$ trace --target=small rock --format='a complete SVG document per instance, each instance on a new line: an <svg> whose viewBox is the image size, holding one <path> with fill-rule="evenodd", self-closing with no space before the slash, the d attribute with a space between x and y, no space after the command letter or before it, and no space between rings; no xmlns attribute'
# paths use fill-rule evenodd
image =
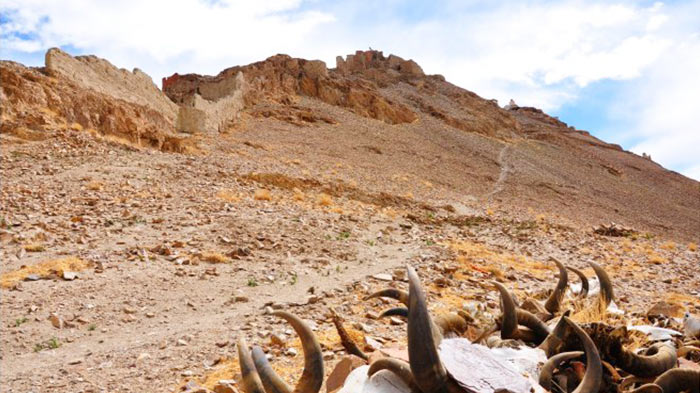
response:
<svg viewBox="0 0 700 393"><path fill-rule="evenodd" d="M378 274L374 274L372 277L375 279L382 281L392 281L393 279L392 274L380 273Z"/></svg>
<svg viewBox="0 0 700 393"><path fill-rule="evenodd" d="M313 304L318 302L319 298L319 297L315 295L312 295L307 298L307 304Z"/></svg>
<svg viewBox="0 0 700 393"><path fill-rule="evenodd" d="M81 364L83 361L84 360L80 358L76 358L69 361L68 362L69 365L74 365Z"/></svg>
<svg viewBox="0 0 700 393"><path fill-rule="evenodd" d="M56 314L52 313L48 318L54 327L60 329L64 327L65 325L65 321Z"/></svg>
<svg viewBox="0 0 700 393"><path fill-rule="evenodd" d="M188 345L187 341L186 341L182 339L178 339L177 341L177 345L180 346L186 346Z"/></svg>
<svg viewBox="0 0 700 393"><path fill-rule="evenodd" d="M136 313L136 310L128 307L124 307L123 310L124 313L128 314L132 314Z"/></svg>
<svg viewBox="0 0 700 393"><path fill-rule="evenodd" d="M681 305L672 303L669 303L665 301L660 301L653 305L647 312L647 318L663 316L670 318L679 318L683 317L685 311Z"/></svg>
<svg viewBox="0 0 700 393"><path fill-rule="evenodd" d="M234 297L234 301L237 302L249 302L249 298L246 296L240 295L238 295Z"/></svg>
<svg viewBox="0 0 700 393"><path fill-rule="evenodd" d="M186 370L181 373L181 376L186 377L190 377L194 375L194 372L190 370Z"/></svg>
<svg viewBox="0 0 700 393"><path fill-rule="evenodd" d="M285 355L292 357L296 356L298 353L298 351L294 348L289 348L285 351Z"/></svg>
<svg viewBox="0 0 700 393"><path fill-rule="evenodd" d="M41 277L37 274L31 274L25 277L25 281L37 281L41 279Z"/></svg>
<svg viewBox="0 0 700 393"><path fill-rule="evenodd" d="M151 358L151 355L147 353L141 353L137 358L136 360L137 362L140 361Z"/></svg>
<svg viewBox="0 0 700 393"><path fill-rule="evenodd" d="M376 351L377 350L381 349L382 345L379 341L371 337L367 336L365 336L365 344L370 348L371 348Z"/></svg>
<svg viewBox="0 0 700 393"><path fill-rule="evenodd" d="M270 337L270 341L271 345L279 347L285 347L285 341L283 337L277 334L271 334Z"/></svg>
<svg viewBox="0 0 700 393"><path fill-rule="evenodd" d="M216 346L220 348L222 348L228 345L229 343L228 339L223 341L219 341L215 343Z"/></svg>
<svg viewBox="0 0 700 393"><path fill-rule="evenodd" d="M219 380L217 384L217 385L214 386L213 391L216 393L238 393L238 390L234 387L235 381L231 380Z"/></svg>
<svg viewBox="0 0 700 393"><path fill-rule="evenodd" d="M71 281L77 278L78 276L79 275L75 272L64 271L62 275L62 277L64 280Z"/></svg>

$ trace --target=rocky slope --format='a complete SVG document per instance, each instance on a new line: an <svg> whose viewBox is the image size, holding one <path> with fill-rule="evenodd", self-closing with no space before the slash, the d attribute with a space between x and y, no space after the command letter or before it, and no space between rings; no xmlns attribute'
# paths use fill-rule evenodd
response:
<svg viewBox="0 0 700 393"><path fill-rule="evenodd" d="M302 360L288 326L264 314L267 307L286 308L315 323L329 371L344 355L327 312L335 307L367 350L396 347L405 342L405 328L400 322L375 319L389 303L361 300L369 292L387 285L405 287L403 265L415 265L427 286L433 310L478 307L486 321L498 312L498 296L485 282L502 280L520 296L546 297L555 274L550 256L581 269L594 260L609 271L626 322L647 323L646 311L659 300L670 302L676 315L700 312L699 278L686 272L698 270L700 221L700 184L575 129L535 109L515 106L506 109L423 71L413 62L371 51L340 58L333 70L322 63L278 55L258 63L224 70L217 76L179 75L166 79L162 93L142 73L120 70L96 58L73 58L51 50L47 67L37 69L0 61L2 112L1 143L0 240L1 381L4 391L177 391L190 380L213 389L222 380L238 379L235 342L242 335L274 356L273 363L291 383ZM611 220L629 227L592 229Z"/></svg>

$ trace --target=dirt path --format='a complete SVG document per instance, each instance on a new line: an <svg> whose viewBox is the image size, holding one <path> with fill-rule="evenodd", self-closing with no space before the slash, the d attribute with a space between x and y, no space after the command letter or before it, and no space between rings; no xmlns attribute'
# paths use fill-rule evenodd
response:
<svg viewBox="0 0 700 393"><path fill-rule="evenodd" d="M505 143L505 144L499 153L497 161L500 167L499 176L494 184L492 189L486 196L488 204L491 204L495 195L503 191L505 183L507 179L509 174L512 170L509 161L510 151L512 147L510 143Z"/></svg>

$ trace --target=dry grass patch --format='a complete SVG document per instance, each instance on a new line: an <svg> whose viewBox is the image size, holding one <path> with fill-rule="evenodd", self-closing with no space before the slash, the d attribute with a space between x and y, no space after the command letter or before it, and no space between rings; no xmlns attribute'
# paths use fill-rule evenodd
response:
<svg viewBox="0 0 700 393"><path fill-rule="evenodd" d="M266 189L257 189L254 193L254 199L257 200L271 201L272 197L270 191Z"/></svg>
<svg viewBox="0 0 700 393"><path fill-rule="evenodd" d="M28 266L24 266L17 270L0 275L0 285L4 288L8 288L23 280L28 276L32 274L45 278L55 275L61 276L64 271L78 272L88 268L92 263L75 257L68 257L59 259L49 260Z"/></svg>
<svg viewBox="0 0 700 393"><path fill-rule="evenodd" d="M333 205L333 202L332 198L328 194L322 193L317 197L317 201L320 206L329 206Z"/></svg>
<svg viewBox="0 0 700 393"><path fill-rule="evenodd" d="M516 270L521 272L525 271L542 280L552 273L552 267L540 261L534 260L523 255L517 255L492 249L483 244L466 241L457 241L445 243L451 249L457 253L457 262L464 267L466 271L473 270L491 274L497 274L493 266L509 266ZM455 275L459 279L461 274L459 273Z"/></svg>
<svg viewBox="0 0 700 393"><path fill-rule="evenodd" d="M45 246L41 243L31 243L23 246L24 250L28 252L41 252L45 250Z"/></svg>
<svg viewBox="0 0 700 393"><path fill-rule="evenodd" d="M660 247L663 249L670 251L672 251L676 249L676 245L674 242L670 241L663 243Z"/></svg>
<svg viewBox="0 0 700 393"><path fill-rule="evenodd" d="M648 257L648 262L654 264L658 265L667 263L668 261L667 259L655 253L651 253Z"/></svg>
<svg viewBox="0 0 700 393"><path fill-rule="evenodd" d="M227 202L237 202L241 199L239 195L231 190L227 189L221 189L223 190L219 190L216 194L216 198L221 199Z"/></svg>
<svg viewBox="0 0 700 393"><path fill-rule="evenodd" d="M76 122L75 122L70 125L70 127L71 129L77 131L81 131L83 130L83 126L80 124Z"/></svg>
<svg viewBox="0 0 700 393"><path fill-rule="evenodd" d="M211 263L226 263L230 262L230 258L220 253L216 252L203 252L201 256L201 260Z"/></svg>
<svg viewBox="0 0 700 393"><path fill-rule="evenodd" d="M298 201L304 201L305 197L305 195L300 189L295 187L294 189L293 187L293 200Z"/></svg>
<svg viewBox="0 0 700 393"><path fill-rule="evenodd" d="M103 189L104 185L104 183L97 181L90 181L86 186L87 189L93 191L99 191Z"/></svg>

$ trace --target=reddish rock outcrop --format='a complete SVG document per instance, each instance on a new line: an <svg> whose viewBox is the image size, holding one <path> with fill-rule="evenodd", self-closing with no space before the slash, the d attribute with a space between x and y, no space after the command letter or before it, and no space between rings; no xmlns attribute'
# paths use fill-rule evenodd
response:
<svg viewBox="0 0 700 393"><path fill-rule="evenodd" d="M0 67L2 110L2 123L1 132L18 136L24 139L46 139L54 132L68 129L118 137L138 146L147 146L167 151L182 151L186 144L184 139L175 136L173 123L164 114L150 106L127 101L90 88L69 78L62 72L49 73L46 68L30 68L14 62L2 61Z"/></svg>
<svg viewBox="0 0 700 393"><path fill-rule="evenodd" d="M323 61L298 59L285 55L275 55L261 62L226 69L216 76L202 76L194 74L172 76L164 79L164 91L173 101L182 105L192 105L195 96L211 102L216 102L242 89L243 101L246 108L250 108L259 103L272 102L286 105L290 105L297 102L300 95L319 99L328 104L346 108L359 115L383 121L390 124L410 123L416 120L417 116L410 108L381 94L379 87L371 78L358 78L346 77L344 73L328 70ZM400 61L394 66L400 68L403 63L405 69L415 73L415 67L410 68L408 62ZM234 78L242 78L245 82L245 87L231 82ZM348 73L355 69L360 70L354 65L348 69ZM381 73L389 68L383 67ZM377 62L366 65L369 67ZM388 58L383 62L388 64Z"/></svg>

